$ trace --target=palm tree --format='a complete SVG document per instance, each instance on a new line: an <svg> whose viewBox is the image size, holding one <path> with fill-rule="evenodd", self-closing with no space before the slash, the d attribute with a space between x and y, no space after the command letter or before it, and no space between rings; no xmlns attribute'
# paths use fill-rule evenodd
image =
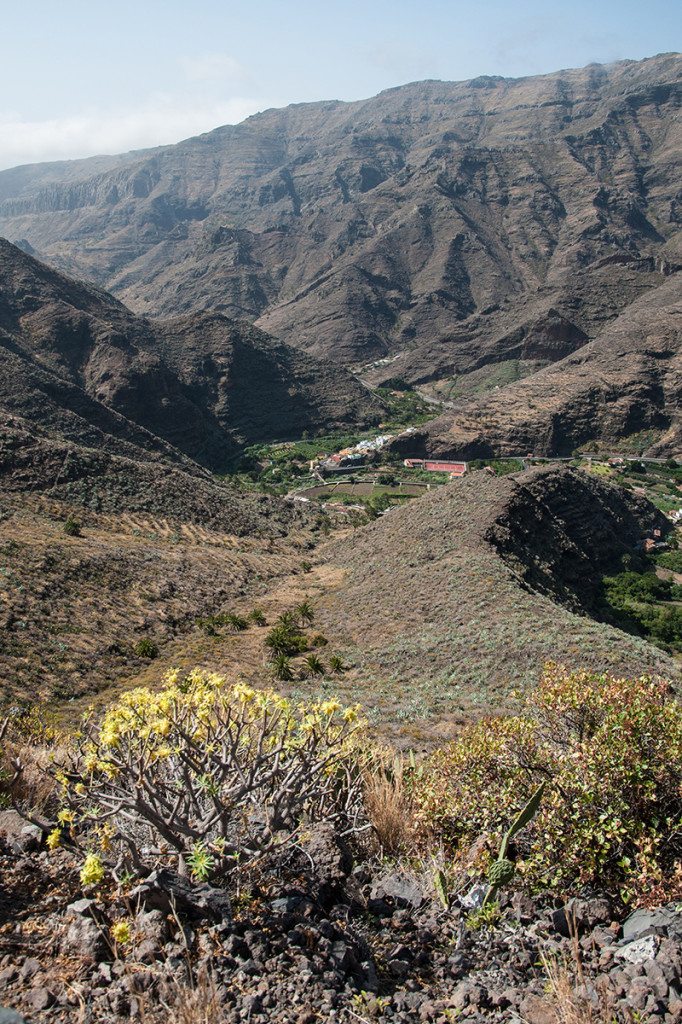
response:
<svg viewBox="0 0 682 1024"><path fill-rule="evenodd" d="M315 616L314 611L310 603L307 599L297 605L294 611L296 618L303 624L309 625L313 623Z"/></svg>
<svg viewBox="0 0 682 1024"><path fill-rule="evenodd" d="M248 623L247 619L239 615L230 613L224 616L225 624L231 627L236 632L242 631L248 629Z"/></svg>
<svg viewBox="0 0 682 1024"><path fill-rule="evenodd" d="M278 654L273 661L273 675L279 680L286 681L290 681L294 679L294 675L291 665L290 658L284 654Z"/></svg>
<svg viewBox="0 0 682 1024"><path fill-rule="evenodd" d="M296 633L293 628L282 623L278 623L269 631L265 639L265 644L273 653L273 655L291 655L300 653L307 648L307 642L305 637L300 634Z"/></svg>
<svg viewBox="0 0 682 1024"><path fill-rule="evenodd" d="M324 675L325 671L325 667L320 658L314 654L310 654L305 659L305 663L308 675Z"/></svg>

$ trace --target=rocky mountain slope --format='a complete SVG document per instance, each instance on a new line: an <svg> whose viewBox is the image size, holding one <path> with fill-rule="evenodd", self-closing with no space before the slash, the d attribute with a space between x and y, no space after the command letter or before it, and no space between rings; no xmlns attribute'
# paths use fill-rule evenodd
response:
<svg viewBox="0 0 682 1024"><path fill-rule="evenodd" d="M57 274L7 242L0 242L0 354L4 364L1 404L5 414L77 443L125 457L143 451L178 463L184 456L213 470L222 471L243 443L296 436L309 429L314 431L378 421L383 408L371 393L349 374L276 342L251 326L234 322L219 314L205 314L152 323L134 315L107 294Z"/></svg>
<svg viewBox="0 0 682 1024"><path fill-rule="evenodd" d="M164 316L202 308L250 319L294 345L353 364L401 356L373 377L401 376L411 381L438 379L517 355L541 365L573 352L630 303L680 265L680 57L668 54L638 62L628 61L518 80L484 77L461 83L426 81L389 90L368 101L311 103L270 111L174 146L116 157L17 168L0 173L0 234L29 243L46 259L105 285L138 312Z"/></svg>
<svg viewBox="0 0 682 1024"><path fill-rule="evenodd" d="M682 390L682 275L677 274L630 305L590 343L531 376L485 394L462 399L417 434L397 442L407 456L420 452L463 457L487 457L494 454L541 454L568 455L581 446L638 454L662 455L682 453L682 423L680 405Z"/></svg>

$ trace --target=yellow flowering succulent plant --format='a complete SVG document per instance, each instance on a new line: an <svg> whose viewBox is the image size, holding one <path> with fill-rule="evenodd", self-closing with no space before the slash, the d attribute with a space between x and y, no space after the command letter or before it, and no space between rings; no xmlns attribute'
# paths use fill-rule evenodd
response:
<svg viewBox="0 0 682 1024"><path fill-rule="evenodd" d="M334 699L299 705L268 688L259 690L242 682L230 685L218 674L195 670L184 676L174 669L159 692L140 687L123 694L98 720L92 714L84 721L74 755L59 767L67 807L60 818L61 828L68 827L71 840L97 846L98 855L90 854L82 871L90 879L97 871L92 856L114 859L122 855L139 868L149 848L164 851L153 855L155 863L189 858L204 842L212 849L211 872L217 875L294 839L304 823L313 820L333 821L344 832L368 827L362 808L362 757L358 756L364 724L356 707L345 708Z"/></svg>
<svg viewBox="0 0 682 1024"><path fill-rule="evenodd" d="M90 852L86 857L80 872L80 878L81 884L85 886L98 884L103 880L105 873L105 868L99 855Z"/></svg>
<svg viewBox="0 0 682 1024"><path fill-rule="evenodd" d="M132 930L130 922L122 919L114 923L111 927L111 936L117 946L124 946L128 944L132 941Z"/></svg>

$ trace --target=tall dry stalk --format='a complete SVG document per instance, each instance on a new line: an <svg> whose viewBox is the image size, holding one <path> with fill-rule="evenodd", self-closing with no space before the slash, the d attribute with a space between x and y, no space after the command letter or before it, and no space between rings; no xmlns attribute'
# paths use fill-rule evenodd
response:
<svg viewBox="0 0 682 1024"><path fill-rule="evenodd" d="M137 994L141 1024L167 1024L171 1021L175 1024L223 1024L226 1018L222 1009L214 978L209 972L200 971L195 979L189 980L185 976L164 978L155 992Z"/></svg>
<svg viewBox="0 0 682 1024"><path fill-rule="evenodd" d="M364 793L365 808L375 834L383 852L389 856L395 856L409 849L412 844L414 836L414 807L405 777L404 763L402 758L386 752L366 775Z"/></svg>
<svg viewBox="0 0 682 1024"><path fill-rule="evenodd" d="M567 918L571 943L571 960L568 962L542 955L542 961L547 978L548 993L546 1001L548 1009L556 1024L613 1024L617 1019L604 979L597 979L596 984L590 985L584 971L577 927L574 917Z"/></svg>

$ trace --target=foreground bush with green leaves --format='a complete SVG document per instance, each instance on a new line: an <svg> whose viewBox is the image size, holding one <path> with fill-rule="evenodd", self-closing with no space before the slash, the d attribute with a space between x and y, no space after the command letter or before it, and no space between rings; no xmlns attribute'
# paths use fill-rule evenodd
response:
<svg viewBox="0 0 682 1024"><path fill-rule="evenodd" d="M87 853L82 881L98 882L107 864L119 871L140 871L165 863L189 871L198 881L218 876L297 840L310 822L330 822L343 835L368 827L363 816L362 787L363 760L357 739L363 728L355 708L344 708L335 700L296 706L270 689L261 691L239 684L230 687L220 676L196 671L183 678L171 673L164 690L137 689L123 695L99 720L86 720L71 752L56 765L54 773L61 792L62 806L47 845L74 844Z"/></svg>
<svg viewBox="0 0 682 1024"><path fill-rule="evenodd" d="M570 673L550 665L540 685L516 717L487 719L468 728L455 742L431 755L414 775L414 796L417 803L422 847L441 841L460 859L483 835L491 855L513 818L541 782L547 783L537 816L518 837L515 851L516 883L532 890L565 895L586 889L606 891L628 903L652 899L678 898L682 893L682 708L670 695L668 685L648 678L627 680L581 671Z"/></svg>
<svg viewBox="0 0 682 1024"><path fill-rule="evenodd" d="M607 893L627 904L682 898L682 710L665 683L647 678L630 680L549 666L538 689L525 700L517 716L490 718L468 727L457 740L420 761L406 761L371 744L357 710L330 699L299 705L270 690L258 690L197 670L184 677L172 672L162 690L137 689L125 694L101 716L87 718L77 736L54 740L51 771L57 789L39 805L52 808L52 822L42 819L50 847L67 846L80 852L83 884L98 883L109 868L119 877L168 865L199 880L222 879L274 852L303 843L312 824L330 823L339 835L373 834L377 851L430 864L434 851L446 849L454 875L490 879L490 866L503 848L505 870L516 887L561 897L592 891ZM6 758L6 788L17 804L29 772L15 757ZM506 845L503 838L535 793L534 810Z"/></svg>

